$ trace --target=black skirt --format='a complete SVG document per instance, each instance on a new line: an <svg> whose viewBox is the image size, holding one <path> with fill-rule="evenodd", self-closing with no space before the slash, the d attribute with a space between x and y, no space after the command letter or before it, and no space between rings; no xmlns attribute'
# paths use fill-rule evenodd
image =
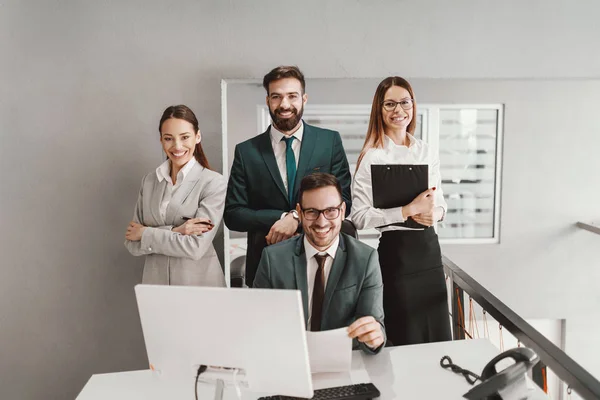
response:
<svg viewBox="0 0 600 400"><path fill-rule="evenodd" d="M401 345L425 343L451 340L450 321L446 286L437 234L432 227L422 230L397 230L384 232L380 239L378 250L384 286L384 319L387 338L391 345Z"/></svg>

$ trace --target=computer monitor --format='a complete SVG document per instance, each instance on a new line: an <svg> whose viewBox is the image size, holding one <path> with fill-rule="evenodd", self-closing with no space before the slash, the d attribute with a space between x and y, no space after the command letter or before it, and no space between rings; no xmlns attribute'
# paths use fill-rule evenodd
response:
<svg viewBox="0 0 600 400"><path fill-rule="evenodd" d="M139 284L135 288L143 333L150 366L161 379L185 380L192 383L199 365L244 369L244 374L238 377L250 391L309 398L313 396L313 391L307 346L304 318L300 291L294 290L224 288L181 286L147 285Z"/></svg>

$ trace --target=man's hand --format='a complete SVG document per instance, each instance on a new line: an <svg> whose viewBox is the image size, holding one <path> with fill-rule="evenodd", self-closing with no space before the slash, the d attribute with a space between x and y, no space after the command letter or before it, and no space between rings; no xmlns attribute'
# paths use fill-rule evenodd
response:
<svg viewBox="0 0 600 400"><path fill-rule="evenodd" d="M375 349L382 345L384 341L384 336L381 324L371 316L366 316L358 319L348 327L348 335L352 338L357 338L359 342L365 343L370 349Z"/></svg>
<svg viewBox="0 0 600 400"><path fill-rule="evenodd" d="M267 244L270 245L286 240L293 236L296 232L298 227L298 221L293 217L291 213L288 213L284 218L279 220L274 223L266 237Z"/></svg>
<svg viewBox="0 0 600 400"><path fill-rule="evenodd" d="M134 221L131 221L127 228L125 238L130 241L140 241L142 237L143 232L146 227Z"/></svg>
<svg viewBox="0 0 600 400"><path fill-rule="evenodd" d="M200 235L213 229L214 227L211 221L207 218L191 218L181 225L172 229L173 232L179 233L183 235Z"/></svg>

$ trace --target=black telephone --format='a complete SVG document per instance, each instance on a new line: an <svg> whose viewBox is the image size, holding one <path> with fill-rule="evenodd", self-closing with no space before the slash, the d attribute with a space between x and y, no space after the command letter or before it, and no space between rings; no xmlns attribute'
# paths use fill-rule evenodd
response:
<svg viewBox="0 0 600 400"><path fill-rule="evenodd" d="M526 379L527 372L535 365L539 362L539 358L533 350L524 347L520 347L505 351L494 358L485 366L481 375L481 379L482 383L476 386L462 396L470 400L524 400L528 398L528 389ZM516 362L498 373L496 366L500 361L511 357Z"/></svg>

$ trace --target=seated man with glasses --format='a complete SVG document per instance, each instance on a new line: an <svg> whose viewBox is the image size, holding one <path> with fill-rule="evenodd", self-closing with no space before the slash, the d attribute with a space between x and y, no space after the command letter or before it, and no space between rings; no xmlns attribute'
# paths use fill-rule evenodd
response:
<svg viewBox="0 0 600 400"><path fill-rule="evenodd" d="M302 178L296 207L304 233L264 249L253 284L255 288L298 289L302 294L306 327L311 331L327 330L348 327L348 335L354 339L354 348L360 347L368 354L378 353L386 341L383 324L383 286L377 251L369 246L347 235L340 232L346 206L342 198L342 192L339 182L332 174L315 173Z"/></svg>

